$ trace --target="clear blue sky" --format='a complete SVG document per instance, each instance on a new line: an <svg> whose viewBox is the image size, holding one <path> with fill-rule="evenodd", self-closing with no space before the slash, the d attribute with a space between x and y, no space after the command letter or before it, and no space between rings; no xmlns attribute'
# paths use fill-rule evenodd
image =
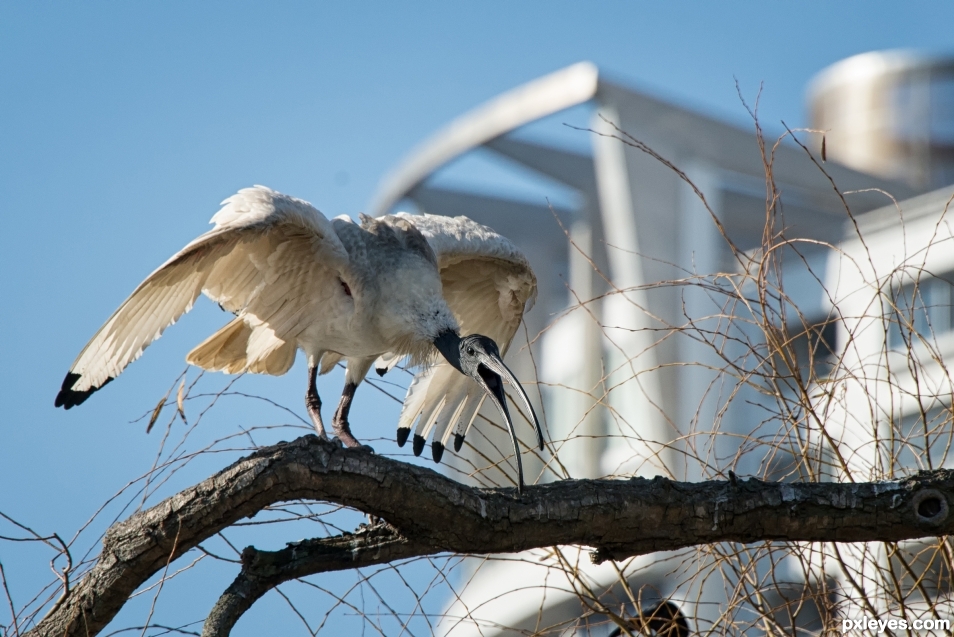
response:
<svg viewBox="0 0 954 637"><path fill-rule="evenodd" d="M146 274L201 231L221 200L243 186L260 183L311 201L329 216L362 212L382 175L420 140L454 117L505 90L572 63L589 59L622 82L744 125L749 123L736 95L735 78L750 98L764 81L761 113L765 123L805 124L804 89L812 74L843 57L870 50L903 47L934 53L954 52L954 4L937 2L548 2L370 3L0 2L0 304L0 510L45 532L71 536L102 501L150 465L158 447L157 432L145 437L143 424L128 424L156 404L184 367L183 354L225 320L208 302L174 328L119 380L70 413L53 409L53 399L66 370L87 339ZM358 437L372 439L379 453L397 454L392 438L398 407L362 386L352 418ZM213 438L251 425L294 422L292 415L227 398L204 426ZM22 604L49 575L43 554L0 543L0 561L15 572L15 601ZM303 416L304 373L300 364L285 378L243 378L236 387L280 401ZM209 592L184 613L198 615L233 576L227 568L202 582ZM342 375L333 372L320 387L327 408L337 400ZM226 463L223 455L183 475L180 487ZM240 624L236 634L255 634L267 614ZM296 538L279 534L267 549Z"/></svg>

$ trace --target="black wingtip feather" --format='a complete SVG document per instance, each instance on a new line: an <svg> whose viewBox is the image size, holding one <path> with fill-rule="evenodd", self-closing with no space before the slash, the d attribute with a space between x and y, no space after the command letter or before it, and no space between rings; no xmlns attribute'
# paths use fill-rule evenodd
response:
<svg viewBox="0 0 954 637"><path fill-rule="evenodd" d="M399 447L403 447L405 444L410 434L410 428L398 428L396 436L397 443Z"/></svg>
<svg viewBox="0 0 954 637"><path fill-rule="evenodd" d="M442 456L444 452L444 446L441 442L433 441L432 444L432 456L435 463L440 463Z"/></svg>
<svg viewBox="0 0 954 637"><path fill-rule="evenodd" d="M101 385L81 391L74 391L72 388L80 378L82 376L73 372L68 372L57 395L54 403L55 407L62 407L67 410L84 402L95 392L103 387L112 381L114 377L109 377Z"/></svg>
<svg viewBox="0 0 954 637"><path fill-rule="evenodd" d="M382 368L376 368L375 370L377 374L381 377L382 377L390 370L386 367Z"/></svg>
<svg viewBox="0 0 954 637"><path fill-rule="evenodd" d="M425 439L418 434L414 434L412 446L413 452L415 456L420 456L422 452L425 445Z"/></svg>
<svg viewBox="0 0 954 637"><path fill-rule="evenodd" d="M454 448L455 452L459 452L463 445L465 438L465 436L461 434L454 434Z"/></svg>

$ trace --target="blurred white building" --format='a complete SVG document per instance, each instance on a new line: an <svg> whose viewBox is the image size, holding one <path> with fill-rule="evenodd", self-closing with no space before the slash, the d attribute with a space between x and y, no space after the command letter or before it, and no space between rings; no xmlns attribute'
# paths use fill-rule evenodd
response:
<svg viewBox="0 0 954 637"><path fill-rule="evenodd" d="M831 479L845 480L842 464L858 479L902 478L919 470L953 466L951 413L953 382L947 363L954 355L954 237L949 214L954 184L954 59L924 57L907 51L870 52L841 61L819 74L809 91L813 126L828 130L828 155L870 173L902 179L913 186L938 188L928 194L884 206L846 223L839 249L830 253L826 284L833 310L841 318L837 341L843 344L840 359L830 373L831 391L818 392L818 409L824 414L832 441L819 442L831 458ZM902 542L891 556L881 543L847 545L839 556L845 567L831 568L840 560L827 560L829 576L839 583L847 603L857 602L855 613L862 611L861 590L882 616L928 615L930 602L951 597L953 576L941 554L946 549L934 539ZM894 596L878 592L895 589Z"/></svg>
<svg viewBox="0 0 954 637"><path fill-rule="evenodd" d="M753 126L743 129L653 97L606 78L592 65L582 62L505 93L455 120L416 149L385 179L369 212L377 215L408 207L433 214L466 215L508 236L525 251L538 276L540 295L508 357L518 378L539 380L539 407L560 462L547 455L524 459L528 480L662 474L689 481L722 475L712 467L732 467L739 475L766 473L758 453L733 461L742 441L769 427L757 393L724 381L715 371L745 351L729 340L719 349L671 329L689 322L718 334L722 300L698 287L662 283L721 272L738 273L741 266L734 250L753 254L762 246L766 217L766 165ZM773 149L775 138L766 139L774 178L785 203L777 222L790 240L806 240L784 265L785 290L801 313L792 322L824 324L832 308L822 290L834 263L820 242L839 243L845 234L845 205L821 169L821 135L799 134L810 153L788 140ZM438 631L454 636L529 634L582 616L577 592L563 573L539 561L475 560L465 592L450 605ZM671 572L682 557L677 553L644 556L633 586L649 585L657 597L674 599L700 630L717 618L726 593L720 585L696 583L688 591ZM851 191L850 208L856 215L886 205L885 190L902 200L918 192L909 184L869 175L830 161L823 166L842 192ZM486 484L512 484L513 467L488 465L510 446L502 431L472 441L476 447L449 461L455 469ZM589 148L544 143L547 125L559 129L558 112L582 121ZM590 566L587 554L572 549L566 554L596 587L609 586L617 577L612 565ZM461 186L461 166L472 168L479 183ZM609 628L568 628L565 634L609 634ZM843 144L832 130L827 137L829 160ZM752 392L747 398L727 399L735 391ZM715 422L724 436L707 435ZM455 174L458 182L448 187L447 173Z"/></svg>
<svg viewBox="0 0 954 637"><path fill-rule="evenodd" d="M829 377L833 391L818 393L817 408L824 413L831 441L817 441L830 458L830 480L846 481L839 464L846 463L855 479L876 480L907 477L919 470L954 467L954 436L951 413L954 383L948 361L954 360L954 235L949 208L954 198L954 187L949 186L860 216L847 229L838 251L831 252L827 278L832 304L840 316L838 341L846 344ZM889 555L883 543L846 544L836 560L827 560L828 574L846 591L847 613L865 613L859 589L869 590L868 600L882 617L931 617L929 603L947 599L949 618L954 584L947 560L941 558L946 540L926 539L898 543L897 550ZM897 590L895 595L880 594L885 590ZM903 606L897 602L898 595L906 598Z"/></svg>
<svg viewBox="0 0 954 637"><path fill-rule="evenodd" d="M945 362L954 358L954 234L951 221L954 213L948 210L954 196L954 187L950 186L858 216L847 232L838 252L831 253L827 284L833 305L845 319L839 326L839 341L846 344L843 359L832 375L841 379L842 389L830 412L830 421L839 427L839 441L855 474L866 479L910 475L914 471L950 465L952 432L948 426L940 430L932 422L945 420L954 383ZM930 458L917 452L928 446L931 451Z"/></svg>

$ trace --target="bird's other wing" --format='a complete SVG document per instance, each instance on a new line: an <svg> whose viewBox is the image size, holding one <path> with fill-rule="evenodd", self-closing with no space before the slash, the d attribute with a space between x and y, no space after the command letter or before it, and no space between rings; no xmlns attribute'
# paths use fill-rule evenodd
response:
<svg viewBox="0 0 954 637"><path fill-rule="evenodd" d="M189 311L200 292L245 319L249 368L284 346L283 370L254 370L284 373L293 360L297 337L315 304L323 302L320 293L340 284L336 276L347 268L348 254L330 223L319 211L309 204L261 186L244 189L222 202L222 208L211 218L214 228L197 238L148 276L97 332L72 364L54 404L68 409L85 401L92 393L117 376L185 312Z"/></svg>
<svg viewBox="0 0 954 637"><path fill-rule="evenodd" d="M536 296L536 278L525 256L511 241L489 228L462 216L454 218L436 215L411 215L400 212L397 217L406 219L421 231L434 251L441 277L444 297L461 326L461 335L482 334L496 341L502 354L506 353L525 312L531 308ZM455 370L444 360L420 372L409 389L398 427L410 429L416 420L415 451L419 453L428 434L432 432L432 452L438 461L452 430L455 434L455 450L459 450L468 429L483 402L484 394L480 387Z"/></svg>

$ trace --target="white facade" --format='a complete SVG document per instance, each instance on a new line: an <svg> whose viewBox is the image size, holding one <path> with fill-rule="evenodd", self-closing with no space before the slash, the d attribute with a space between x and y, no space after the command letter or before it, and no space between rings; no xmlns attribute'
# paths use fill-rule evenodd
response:
<svg viewBox="0 0 954 637"><path fill-rule="evenodd" d="M948 187L862 215L847 229L839 250L831 252L827 283L833 306L842 318L839 327L840 357L829 373L828 386L817 394L817 408L825 415L829 437L815 441L830 459L827 479L838 481L901 479L921 470L954 467L954 432L951 415L954 381L948 363L954 359L954 234L949 211L954 188ZM882 543L845 544L836 559L826 559L825 571L845 591L846 613L864 614L860 590L868 591L868 601L882 617L931 616L929 602L946 599L950 616L951 574L941 554L945 549L935 539L901 542L892 555ZM900 605L898 595L885 595L880 592L900 588L906 602ZM829 547L822 553L833 558Z"/></svg>
<svg viewBox="0 0 954 637"><path fill-rule="evenodd" d="M526 340L514 343L509 358L519 379L538 379L550 446L546 454L524 459L528 480L665 475L684 480L724 477L729 467L740 475L766 475L764 453L739 453L744 441L771 434L774 421L765 419L758 392L728 381L715 371L746 352L730 340L719 349L674 329L692 322L697 332L719 333L726 311L723 298L687 281L723 285L743 268L737 254L754 255L762 247L766 215L766 168L753 128L746 131L605 80L594 66L582 62L499 97L455 121L420 147L386 180L371 210L381 215L408 204L428 213L469 216L509 237L525 251L538 276L541 296L526 322L534 356L527 355ZM475 564L469 584L438 629L449 635L517 634L516 629L533 631L581 616L577 593L564 573L550 561L486 560ZM779 221L789 239L805 240L785 263L786 290L808 325L824 320L830 310L822 293L830 252L816 242L840 242L845 226L844 202L806 151L787 141L774 149L773 176L785 202ZM475 150L499 158L504 166L520 166L575 193L564 206L436 186L432 177L458 158ZM655 595L677 601L699 629L717 619L725 592L711 581L683 586L670 572L688 554L646 555L634 565L633 586L650 585ZM522 126L581 103L591 108L591 152L570 151L512 134ZM914 193L909 187L879 179L830 163L823 167L842 191L857 191L849 200L855 214L884 205L883 189L902 199ZM451 462L465 474L481 468L476 480L483 484L512 484L500 471L512 475L512 468L489 468L477 452ZM567 548L566 555L596 587L611 586L616 574L611 565L590 566L585 552ZM477 446L506 448L503 430ZM805 134L803 142L816 152L821 138ZM641 142L660 156L654 157L639 148ZM585 634L606 634L610 629L599 628Z"/></svg>
<svg viewBox="0 0 954 637"><path fill-rule="evenodd" d="M931 431L930 413L949 407L953 382L946 364L954 355L954 329L951 292L954 279L954 236L948 207L954 194L954 188L948 187L859 216L857 227L841 244L841 250L831 254L828 278L833 303L846 318L840 326L840 342L848 343L842 360L831 373L843 387L830 409L832 426L836 426L844 454L856 475L873 479L908 475L915 470L951 466L951 431ZM910 430L912 419L920 421L923 414L929 414L928 435L933 452L930 458L914 451L926 447L922 434Z"/></svg>

